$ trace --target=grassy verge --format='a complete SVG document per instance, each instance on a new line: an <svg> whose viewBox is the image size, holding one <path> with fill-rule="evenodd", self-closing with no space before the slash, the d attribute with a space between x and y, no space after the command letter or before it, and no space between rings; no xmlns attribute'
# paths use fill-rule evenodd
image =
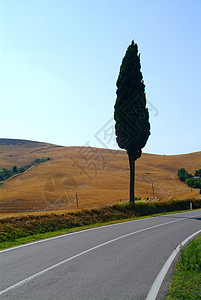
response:
<svg viewBox="0 0 201 300"><path fill-rule="evenodd" d="M173 275L171 285L170 284L169 292L166 299L168 300L191 299L201 299L201 235L195 239L191 242L189 244L186 249L181 249L180 257Z"/></svg>
<svg viewBox="0 0 201 300"><path fill-rule="evenodd" d="M79 210L67 213L57 214L56 213L40 215L31 215L19 217L15 217L0 219L0 249L2 249L36 240L66 233L82 229L108 224L112 222L116 222L125 220L130 220L136 218L148 216L152 216L156 214L161 214L186 210L189 209L189 200L166 202L149 202L137 201L135 205L127 203L121 203L97 209L89 209ZM201 201L197 200L193 200L193 208L201 208Z"/></svg>
<svg viewBox="0 0 201 300"><path fill-rule="evenodd" d="M32 235L31 235L13 240L14 241L8 241L0 243L0 250L6 249L12 247L21 245L44 239L48 239L49 238L58 236L66 234L80 231L92 228L94 228L108 225L120 223L133 220L133 218L128 218L130 219L126 219L113 221L101 223L97 223L80 227L76 227L69 229L58 230L56 231L43 233ZM136 219L145 218L143 217L138 217L140 218L136 218Z"/></svg>

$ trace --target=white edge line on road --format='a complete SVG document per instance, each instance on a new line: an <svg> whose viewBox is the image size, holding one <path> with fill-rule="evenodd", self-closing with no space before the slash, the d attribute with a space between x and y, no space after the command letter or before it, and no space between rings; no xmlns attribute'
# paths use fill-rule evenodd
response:
<svg viewBox="0 0 201 300"><path fill-rule="evenodd" d="M186 214L193 211L187 211L188 212L184 212L173 214L164 215L147 218L145 218L134 220L128 221L112 224L100 226L93 228L91 228L74 232L69 233L53 237L40 240L24 244L1 250L0 249L0 254L4 252L6 252L21 248L37 244L50 241L56 239L61 238L72 235L79 234L85 232L97 230L108 227L116 226L129 223L142 221L145 220L150 220L150 218L161 218L167 216L173 216L177 214ZM199 210L198 209L196 210L192 210L195 211Z"/></svg>
<svg viewBox="0 0 201 300"><path fill-rule="evenodd" d="M167 225L173 223L181 221L183 221L183 219L176 220L167 222L166 222L162 224L155 225L150 227L133 232L127 234L108 241L91 248L77 254L69 258L64 260L45 269L23 280L5 289L0 291L0 296L6 293L15 288L20 286L45 273L51 270L68 262L83 255L99 248L106 245L132 235L142 232L159 227Z"/></svg>
<svg viewBox="0 0 201 300"><path fill-rule="evenodd" d="M198 231L194 233L188 237L181 243L177 246L177 247L172 253L167 260L160 271L155 280L146 298L146 300L155 300L157 296L163 281L169 269L175 258L179 252L182 246L184 246L187 242L200 233L201 233L201 230L198 230Z"/></svg>
<svg viewBox="0 0 201 300"><path fill-rule="evenodd" d="M123 221L118 223L106 225L100 226L93 228L86 229L77 231L75 232L71 232L64 234L48 238L32 242L24 244L1 250L0 249L0 254L4 252L6 252L20 248L29 246L41 243L50 241L55 239L64 238L64 237L73 235L87 232L97 230L104 228L121 225L123 224L135 222L146 220L148 220L151 218L143 218L141 219L140 219L128 221L123 222ZM155 216L157 217L152 217L154 218L158 218L161 216ZM73 231L73 228L72 229Z"/></svg>

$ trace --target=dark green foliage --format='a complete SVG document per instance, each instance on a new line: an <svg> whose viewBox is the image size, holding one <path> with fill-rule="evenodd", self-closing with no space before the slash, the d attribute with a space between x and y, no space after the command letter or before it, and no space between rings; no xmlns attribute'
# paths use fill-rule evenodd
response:
<svg viewBox="0 0 201 300"><path fill-rule="evenodd" d="M17 166L13 166L12 170L13 174L18 173L18 169Z"/></svg>
<svg viewBox="0 0 201 300"><path fill-rule="evenodd" d="M193 188L197 188L201 189L201 179L197 179L191 178L190 179L186 179L185 182L186 185Z"/></svg>
<svg viewBox="0 0 201 300"><path fill-rule="evenodd" d="M135 160L141 156L141 150L145 145L150 134L150 129L148 109L146 108L145 87L142 77L140 61L140 55L138 55L138 49L137 44L135 44L133 40L131 44L128 48L122 62L118 79L116 84L117 86L117 97L115 105L114 118L116 122L115 127L116 134L117 138L117 142L120 148L127 150L128 154L131 154Z"/></svg>
<svg viewBox="0 0 201 300"><path fill-rule="evenodd" d="M35 159L33 163L36 164L37 164L41 161L40 160L38 157L37 159Z"/></svg>
<svg viewBox="0 0 201 300"><path fill-rule="evenodd" d="M13 241L19 238L36 234L59 230L69 228L79 227L85 225L107 222L115 220L122 220L128 218L132 218L160 213L170 212L189 209L189 200L176 200L171 202L167 201L145 202L147 201L137 201L135 205L127 202L126 203L122 202L114 205L95 209L87 209L61 214L46 214L39 216L35 216L33 215L21 217L0 219L0 242ZM192 200L193 206L195 208L201 208L201 200Z"/></svg>
<svg viewBox="0 0 201 300"><path fill-rule="evenodd" d="M201 169L197 170L196 170L194 175L197 176L201 176Z"/></svg>
<svg viewBox="0 0 201 300"><path fill-rule="evenodd" d="M194 186L195 180L193 178L189 178L185 180L185 184L188 186L194 188L192 187L196 187Z"/></svg>
<svg viewBox="0 0 201 300"><path fill-rule="evenodd" d="M117 96L114 109L115 128L116 138L118 144L120 148L127 150L129 158L130 172L130 202L134 203L135 161L136 160L141 157L142 149L145 146L150 134L150 127L148 110L146 107L145 86L143 80L141 71L140 56L138 53L138 46L132 41L127 50L122 62L118 78L116 84L117 88L116 92Z"/></svg>
<svg viewBox="0 0 201 300"><path fill-rule="evenodd" d="M19 173L22 173L25 172L29 167L30 169L30 165L25 165L27 166L23 166L19 168Z"/></svg>
<svg viewBox="0 0 201 300"><path fill-rule="evenodd" d="M12 176L12 171L5 168L4 167L3 171L0 172L0 180L3 181L7 179Z"/></svg>
<svg viewBox="0 0 201 300"><path fill-rule="evenodd" d="M194 179L194 184L195 186L193 187L201 189L201 178L199 179Z"/></svg>
<svg viewBox="0 0 201 300"><path fill-rule="evenodd" d="M47 158L45 157L43 158L38 158L33 161L32 165L36 165L50 160L50 159L48 156Z"/></svg>
<svg viewBox="0 0 201 300"><path fill-rule="evenodd" d="M44 157L44 158L35 159L33 162L24 166L21 166L19 169L17 166L13 166L11 170L9 170L5 168L0 173L0 181L4 181L8 179L14 175L25 172L27 170L31 167L50 160L49 156L48 158Z"/></svg>
<svg viewBox="0 0 201 300"><path fill-rule="evenodd" d="M194 177L190 174L189 174L185 168L182 168L178 170L177 175L180 180L180 181L185 182L185 180Z"/></svg>
<svg viewBox="0 0 201 300"><path fill-rule="evenodd" d="M200 172L201 174L201 169L195 171L195 175L193 177L193 175L188 173L185 168L182 168L178 170L177 175L179 179L183 182L185 182L186 185L193 188L197 188L201 189L201 178L198 178L201 176Z"/></svg>

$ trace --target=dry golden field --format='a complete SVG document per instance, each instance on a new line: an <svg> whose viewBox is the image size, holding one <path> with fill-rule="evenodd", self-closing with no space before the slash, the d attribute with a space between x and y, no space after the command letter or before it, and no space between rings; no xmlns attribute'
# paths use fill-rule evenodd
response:
<svg viewBox="0 0 201 300"><path fill-rule="evenodd" d="M18 140L10 140L0 139L0 171L4 168L10 168L16 164L18 168L31 162L36 158L50 157L51 160L34 167L21 174L8 179L0 190L0 212L2 217L12 213L16 213L70 210L77 208L76 200L77 198L79 208L85 208L96 207L121 201L128 200L129 194L129 168L127 155L125 151L120 151L87 147L62 147L49 144ZM201 169L201 152L188 154L171 156L148 154L144 153L141 158L136 161L136 176L135 193L137 197L162 200L181 199L201 199L198 189L192 191L177 179L177 169L184 167L192 174L197 169Z"/></svg>

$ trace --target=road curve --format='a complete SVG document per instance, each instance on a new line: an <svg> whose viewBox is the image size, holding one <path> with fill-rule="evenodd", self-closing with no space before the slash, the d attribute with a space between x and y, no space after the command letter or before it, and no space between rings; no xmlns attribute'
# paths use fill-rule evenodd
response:
<svg viewBox="0 0 201 300"><path fill-rule="evenodd" d="M145 300L158 274L170 255L179 244L191 235L201 229L201 210L131 221L87 230L41 241L0 251L0 299L5 300L19 299L24 300L48 300L101 299L127 299ZM159 291L157 299L163 299L168 285L170 275L168 273Z"/></svg>

